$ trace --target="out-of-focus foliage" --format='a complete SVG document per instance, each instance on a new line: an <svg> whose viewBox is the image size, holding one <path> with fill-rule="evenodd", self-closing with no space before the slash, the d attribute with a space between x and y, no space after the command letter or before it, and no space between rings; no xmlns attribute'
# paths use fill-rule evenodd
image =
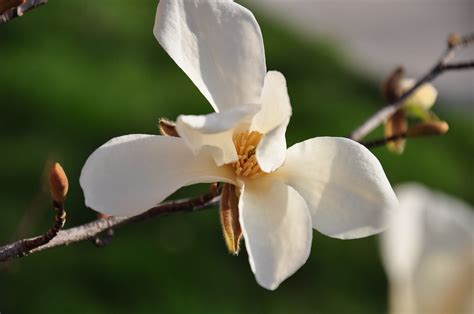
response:
<svg viewBox="0 0 474 314"><path fill-rule="evenodd" d="M94 219L96 214L84 206L78 179L82 165L93 150L112 137L132 133L158 133L157 122L160 117L174 118L181 113L198 114L211 112L212 108L189 80L162 50L152 35L156 1L52 1L48 5L0 27L0 143L2 151L0 162L0 243L11 241L25 211L33 214L25 235L34 235L48 228L53 216L41 180L45 160L50 159L60 161L69 175L68 227ZM325 237L315 232L312 253L308 263L273 293L257 286L250 269L244 249L239 257L230 256L225 248L216 209L194 214L172 216L119 229L110 247L98 249L88 242L41 253L0 266L0 313L262 313L383 313L386 309L386 279L379 260L375 237L352 241L343 241ZM331 43L324 41L309 42L276 21L265 19L264 12L255 12L264 34L268 68L279 70L285 74L293 107L293 117L287 133L289 145L311 137L324 135L344 136L373 112L382 101L377 84L366 79L363 73L355 74L344 62L344 58ZM460 115L442 113L442 117L450 123L451 131L444 137L409 140L405 154L399 157L387 153L384 148L374 151L381 161L391 182L418 181L473 202L472 185L474 142L472 120ZM207 187L185 188L172 197L195 195Z"/></svg>

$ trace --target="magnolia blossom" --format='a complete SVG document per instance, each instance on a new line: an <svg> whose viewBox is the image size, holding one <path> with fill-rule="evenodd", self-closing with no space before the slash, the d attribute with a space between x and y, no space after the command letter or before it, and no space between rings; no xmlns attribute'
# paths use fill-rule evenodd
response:
<svg viewBox="0 0 474 314"><path fill-rule="evenodd" d="M231 1L161 0L158 6L154 34L163 48L189 77L214 108L215 112L207 115L180 115L175 126L180 137L135 134L114 138L96 150L88 159L82 171L80 182L83 189L87 206L106 214L121 216L136 215L156 205L182 186L198 183L222 182L233 185L238 193L238 215L251 267L259 284L268 289L273 289L305 263L309 255L312 239L312 227L331 237L345 239L360 238L380 232L386 227L383 220L386 206L398 202L378 160L365 147L349 139L324 137L309 139L287 149L284 135L292 112L285 79L281 73L273 71L267 72L261 31L251 11Z"/></svg>
<svg viewBox="0 0 474 314"><path fill-rule="evenodd" d="M390 282L391 312L409 314L422 313L441 314L448 313L452 314L473 313L474 309L474 217L473 208L458 200L443 194L430 191L420 185L412 184L406 184L395 189L400 201L399 207L390 218L391 226L383 235L381 239L381 247L383 260Z"/></svg>

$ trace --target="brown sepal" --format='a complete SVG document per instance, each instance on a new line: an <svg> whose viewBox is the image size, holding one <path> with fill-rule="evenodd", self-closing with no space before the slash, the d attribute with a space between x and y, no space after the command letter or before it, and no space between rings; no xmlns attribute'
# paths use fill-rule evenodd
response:
<svg viewBox="0 0 474 314"><path fill-rule="evenodd" d="M384 127L384 133L385 137L391 137L395 135L401 134L405 134L407 132L408 126L407 120L404 111L401 109L396 112L385 122ZM402 138L387 143L387 148L392 152L399 154L403 153L405 146L406 140Z"/></svg>
<svg viewBox="0 0 474 314"><path fill-rule="evenodd" d="M382 93L384 98L387 102L391 103L398 99L402 95L403 91L400 82L404 75L404 70L400 65L387 77L382 86Z"/></svg>
<svg viewBox="0 0 474 314"><path fill-rule="evenodd" d="M176 129L176 124L173 122L169 120L162 118L159 121L158 125L161 133L162 135L176 137L180 137Z"/></svg>
<svg viewBox="0 0 474 314"><path fill-rule="evenodd" d="M234 255L238 255L240 248L240 243L242 236L242 232L241 227L239 221L239 210L238 205L239 199L235 185L224 183L222 189L221 201L220 208L220 219L222 227L224 237L226 245L230 253Z"/></svg>

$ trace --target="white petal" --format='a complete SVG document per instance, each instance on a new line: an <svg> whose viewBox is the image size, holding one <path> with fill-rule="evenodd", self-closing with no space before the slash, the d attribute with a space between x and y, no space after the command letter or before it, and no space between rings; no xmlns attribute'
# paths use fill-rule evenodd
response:
<svg viewBox="0 0 474 314"><path fill-rule="evenodd" d="M173 192L183 186L201 182L228 182L232 184L234 175L228 167L217 167L211 157L203 154L195 157L181 138L146 135L127 135L115 138L100 147L88 158L81 172L80 183L84 193L87 206L103 213L118 216L132 216L144 212L162 201Z"/></svg>
<svg viewBox="0 0 474 314"><path fill-rule="evenodd" d="M250 129L258 131L264 135L257 149L256 153L258 162L262 170L266 172L272 172L282 165L285 159L286 151L286 140L285 136L286 130L292 110L287 90L286 80L280 72L274 71L269 71L266 76L260 101L261 107L260 111L254 116Z"/></svg>
<svg viewBox="0 0 474 314"><path fill-rule="evenodd" d="M281 282L298 270L306 261L310 253L312 236L311 220L305 202L299 194L291 188L278 181L262 182L265 180L259 180L258 185L252 183L244 186L239 202L240 220L251 267L259 284L268 289L273 290L277 288Z"/></svg>
<svg viewBox="0 0 474 314"><path fill-rule="evenodd" d="M387 207L397 203L395 195L378 160L368 149L354 141L343 138L319 137L296 144L288 149L286 163L278 173L286 182L297 190L306 201L312 217L313 227L319 231L329 236L344 239L358 238L368 236L380 232L385 229L385 216L388 211Z"/></svg>
<svg viewBox="0 0 474 314"><path fill-rule="evenodd" d="M265 134L265 133L269 132L285 122L291 115L291 111L292 111L285 78L279 71L269 71L266 76L260 100L261 108L259 112L253 118L251 126L251 130L255 130Z"/></svg>
<svg viewBox="0 0 474 314"><path fill-rule="evenodd" d="M286 143L286 139L285 135L287 126L289 122L289 118L276 128L271 131L263 136L257 148L256 153L257 160L260 167L263 171L268 173L276 170L284 163L286 155L287 148Z"/></svg>
<svg viewBox="0 0 474 314"><path fill-rule="evenodd" d="M220 166L237 160L237 153L232 139L235 131L240 128L245 128L246 123L248 126L249 117L252 117L258 107L250 105L239 107L225 111L206 115L193 116L191 115L183 115L179 116L176 123L176 127L179 135L183 138L195 155L202 151L208 153L213 156L216 164Z"/></svg>
<svg viewBox="0 0 474 314"><path fill-rule="evenodd" d="M262 35L259 26L252 13L245 8L231 1L223 0L200 1L196 0L161 0L158 6L154 29L154 35L162 46L178 65L190 78L208 100L216 111L221 111L245 104L251 104L258 103L266 71L265 59Z"/></svg>
<svg viewBox="0 0 474 314"><path fill-rule="evenodd" d="M472 283L474 272L474 216L472 208L460 201L445 195L433 192L417 184L405 184L396 188L400 203L390 217L391 226L381 237L381 250L384 264L390 280L391 292L391 301L394 312L406 311L415 309L420 313L467 313L474 293ZM461 311L466 308L466 312Z"/></svg>
<svg viewBox="0 0 474 314"><path fill-rule="evenodd" d="M421 86L410 96L405 100L404 105L409 106L419 107L425 110L429 110L433 106L436 101L438 92L431 83L426 83ZM416 80L409 78L405 78L400 81L402 92L406 92L414 86L416 82Z"/></svg>

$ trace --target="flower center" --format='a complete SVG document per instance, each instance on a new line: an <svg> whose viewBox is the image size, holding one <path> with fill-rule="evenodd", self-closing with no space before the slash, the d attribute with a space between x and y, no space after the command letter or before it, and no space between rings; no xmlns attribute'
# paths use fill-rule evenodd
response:
<svg viewBox="0 0 474 314"><path fill-rule="evenodd" d="M233 140L236 150L238 156L238 160L230 165L235 168L235 172L237 176L246 177L251 179L255 178L259 176L263 173L258 164L256 157L256 148L261 139L262 134L256 131L248 132L250 131L246 131L237 134L233 136Z"/></svg>

